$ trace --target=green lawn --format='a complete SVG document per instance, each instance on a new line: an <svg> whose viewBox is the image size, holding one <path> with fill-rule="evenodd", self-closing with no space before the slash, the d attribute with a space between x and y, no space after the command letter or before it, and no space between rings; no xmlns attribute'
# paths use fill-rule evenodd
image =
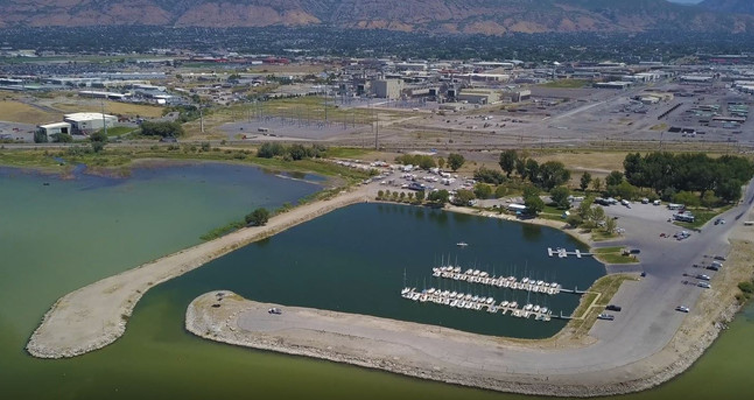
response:
<svg viewBox="0 0 754 400"><path fill-rule="evenodd" d="M576 319L569 321L569 327L573 328L573 333L575 337L587 335L596 320L598 315L604 311L604 306L608 305L624 281L631 280L636 280L635 276L624 274L614 274L605 276L597 280L583 297L579 306L573 315L577 318L583 315L583 319ZM593 303L597 293L601 294L594 307L587 311L587 308Z"/></svg>
<svg viewBox="0 0 754 400"><path fill-rule="evenodd" d="M695 222L691 223L682 222L678 221L674 221L674 224L681 226L686 228L695 229L701 228L704 224L713 219L718 215L726 211L731 208L731 206L727 206L722 208L714 210L698 209L694 209L690 210L695 217Z"/></svg>
<svg viewBox="0 0 754 400"><path fill-rule="evenodd" d="M637 263L640 261L633 255L623 255L623 247L609 247L592 249L592 253L594 253L596 259L605 263L612 264L626 264Z"/></svg>

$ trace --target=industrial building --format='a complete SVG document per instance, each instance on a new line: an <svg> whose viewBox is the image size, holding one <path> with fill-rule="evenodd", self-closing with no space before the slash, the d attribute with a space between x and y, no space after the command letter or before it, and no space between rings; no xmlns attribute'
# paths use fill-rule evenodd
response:
<svg viewBox="0 0 754 400"><path fill-rule="evenodd" d="M371 87L373 92L375 96L379 98L392 99L398 99L401 97L403 88L403 81L399 79L386 79L384 80L379 80L373 81Z"/></svg>
<svg viewBox="0 0 754 400"><path fill-rule="evenodd" d="M64 122L58 122L60 123L55 123L43 125L39 125L37 128L37 132L45 135L49 140L53 139L55 135L62 134L71 134L71 124Z"/></svg>
<svg viewBox="0 0 754 400"><path fill-rule="evenodd" d="M482 105L499 103L501 100L501 92L498 90L481 88L477 89L467 88L469 89L462 89L460 93L456 97L456 101L465 101L469 103Z"/></svg>
<svg viewBox="0 0 754 400"><path fill-rule="evenodd" d="M621 81L613 81L611 82L602 82L594 83L593 86L594 88L609 89L624 90L630 87L632 84L631 82Z"/></svg>
<svg viewBox="0 0 754 400"><path fill-rule="evenodd" d="M118 120L116 116L99 113L75 113L64 115L64 122L70 124L71 128L71 134L86 135L99 131L105 127L114 127Z"/></svg>

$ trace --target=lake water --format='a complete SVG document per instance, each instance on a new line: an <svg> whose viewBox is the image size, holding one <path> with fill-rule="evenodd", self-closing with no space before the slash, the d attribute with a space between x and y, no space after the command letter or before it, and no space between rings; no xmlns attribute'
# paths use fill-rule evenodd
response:
<svg viewBox="0 0 754 400"><path fill-rule="evenodd" d="M315 185L280 179L251 168L212 164L139 170L127 181L84 176L70 182L4 170L0 174L0 255L0 394L4 397L66 399L110 398L117 399L253 397L265 398L302 397L343 399L362 398L478 398L517 399L522 397L433 383L344 365L229 346L201 340L183 331L184 309L195 296L212 289L230 289L255 300L360 313L445 325L471 331L533 337L549 336L560 328L562 322L544 323L409 302L398 295L405 279L412 286L438 286L430 271L444 259L488 271L557 281L567 287L587 285L605 271L594 260L549 259L545 247L578 246L570 237L550 229L395 205L362 204L342 209L220 258L204 267L150 290L136 308L124 337L104 349L69 360L37 360L25 354L23 347L44 313L56 298L85 284L194 243L203 232L241 216L256 206L274 207L317 190ZM745 377L754 367L750 354L754 348L754 310L748 309L692 370L666 386L631 397L646 399L695 398L744 392ZM578 301L577 296L532 296L529 300L569 313ZM514 293L462 286L454 288L512 300ZM471 244L463 250L454 246L458 240ZM519 302L527 300L525 293L517 293Z"/></svg>

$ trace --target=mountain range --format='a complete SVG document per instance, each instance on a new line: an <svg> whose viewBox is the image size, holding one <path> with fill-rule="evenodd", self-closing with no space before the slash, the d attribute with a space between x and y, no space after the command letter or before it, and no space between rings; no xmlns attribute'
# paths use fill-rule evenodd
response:
<svg viewBox="0 0 754 400"><path fill-rule="evenodd" d="M709 10L721 12L745 14L754 15L754 0L704 0L699 5L699 7Z"/></svg>
<svg viewBox="0 0 754 400"><path fill-rule="evenodd" d="M303 26L322 25L341 28L384 29L438 33L476 33L500 35L512 32L535 33L546 32L638 32L657 29L683 31L754 32L754 15L754 0L706 0L695 6L675 4L664 0L0 0L0 27L78 26L125 25L225 27Z"/></svg>

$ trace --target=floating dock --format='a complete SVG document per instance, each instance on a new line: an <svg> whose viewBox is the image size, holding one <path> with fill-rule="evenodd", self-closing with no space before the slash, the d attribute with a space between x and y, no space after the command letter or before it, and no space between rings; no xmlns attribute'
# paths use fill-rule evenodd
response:
<svg viewBox="0 0 754 400"><path fill-rule="evenodd" d="M558 248L554 250L548 246L547 251L549 257L557 256L559 258L566 258L570 255L575 255L579 260L583 256L592 256L592 253L586 253L582 252L578 249L572 252L570 252L563 248Z"/></svg>
<svg viewBox="0 0 754 400"><path fill-rule="evenodd" d="M487 272L478 270L468 269L462 272L461 267L445 266L443 267L433 268L433 276L441 278L480 284L501 288L506 288L516 290L520 290L551 295L556 295L562 290L561 285L554 282L547 282L540 280L535 280L528 278L524 278L520 280L512 276L507 277L499 276L492 276Z"/></svg>
<svg viewBox="0 0 754 400"><path fill-rule="evenodd" d="M516 301L509 302L505 301L498 304L492 297L483 297L451 291L432 288L426 290L418 291L414 288L405 287L401 292L402 297L409 300L423 303L428 302L451 307L494 313L501 312L503 316L510 312L515 317L527 319L533 317L538 321L550 321L552 317L552 310L538 305L527 304L520 307Z"/></svg>

